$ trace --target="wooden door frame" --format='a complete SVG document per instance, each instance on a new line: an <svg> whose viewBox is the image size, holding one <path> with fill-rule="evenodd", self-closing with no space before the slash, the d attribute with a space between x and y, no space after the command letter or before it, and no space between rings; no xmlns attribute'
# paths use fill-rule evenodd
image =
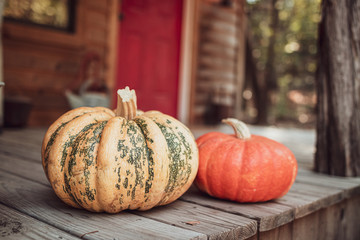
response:
<svg viewBox="0 0 360 240"><path fill-rule="evenodd" d="M181 35L180 52L179 77L177 115L179 120L185 124L191 123L191 118L193 106L193 101L195 93L195 82L197 62L198 33L199 11L200 0L183 0L182 23Z"/></svg>

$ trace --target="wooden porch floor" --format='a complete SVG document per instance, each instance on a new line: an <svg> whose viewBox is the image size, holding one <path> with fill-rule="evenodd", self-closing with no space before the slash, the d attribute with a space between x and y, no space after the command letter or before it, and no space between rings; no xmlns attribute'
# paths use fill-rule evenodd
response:
<svg viewBox="0 0 360 240"><path fill-rule="evenodd" d="M42 169L40 151L45 129L5 130L0 136L0 238L9 239L121 239L279 239L359 239L360 229L358 225L360 218L360 178L352 178L332 177L312 172L315 135L314 131L306 130L251 127L253 133L269 137L285 144L294 152L300 167L296 181L288 194L280 199L263 203L251 204L241 204L215 199L202 194L194 186L178 200L168 206L160 207L145 212L127 211L117 214L93 213L68 207L57 198L50 186ZM192 131L196 137L211 130L205 127L193 127ZM231 133L231 128L220 126L216 130Z"/></svg>

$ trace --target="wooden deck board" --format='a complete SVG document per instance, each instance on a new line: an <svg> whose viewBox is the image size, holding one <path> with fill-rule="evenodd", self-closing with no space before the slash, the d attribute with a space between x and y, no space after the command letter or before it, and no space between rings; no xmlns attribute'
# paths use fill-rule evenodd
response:
<svg viewBox="0 0 360 240"><path fill-rule="evenodd" d="M139 215L153 219L198 232L208 235L208 239L246 239L256 234L257 230L257 222L250 219L211 208L204 207L200 205L182 201L177 201L174 203L160 208L156 208L145 212L138 212Z"/></svg>
<svg viewBox="0 0 360 240"><path fill-rule="evenodd" d="M202 215L194 216L190 219L189 209L192 209L195 205L187 202L179 201L166 207L157 208L147 212L136 212L136 215L145 216L149 219L153 219L171 226L177 226L186 229L195 231L199 233L205 233L200 238L207 235L209 239L216 238L220 236L226 236L235 239L243 239L248 238L256 234L257 230L257 224L255 220L249 219L239 216L230 214L220 211L214 209L210 209L197 205L197 212L203 213ZM39 157L36 161L22 152L18 153L22 157L16 156L12 157L2 153L0 148L0 155L2 159L2 164L0 165L0 169L15 176L36 182L46 186L50 186L43 171L40 159ZM205 213L217 215L219 217L210 221L208 217L205 216ZM200 224L188 224L195 217ZM154 212L151 217L148 214L149 212ZM9 143L8 143L2 147L6 148ZM60 204L66 205L59 200ZM24 145L29 145L26 143L21 143ZM169 217L163 217L164 215Z"/></svg>
<svg viewBox="0 0 360 240"><path fill-rule="evenodd" d="M83 210L72 208L66 205L58 199L50 187L15 176L7 173L1 172L0 177L0 202L21 212L76 236L80 237L87 233L86 238L91 239L111 239L115 238L124 239L133 239L137 238L150 239L207 239L206 235L192 231L180 228L126 212L122 212L118 214L93 213Z"/></svg>
<svg viewBox="0 0 360 240"><path fill-rule="evenodd" d="M314 238L337 236L351 236L358 231L355 223L342 223L340 232L333 229L335 221L342 221L339 216L360 220L358 212L352 210L360 201L360 178L348 178L336 177L319 174L309 170L312 166L314 133L310 131L303 135L299 132L295 132L297 137L291 134L286 134L280 129L251 127L254 133L264 135L284 143L293 151L299 163L300 168L295 183L287 195L279 199L263 203L241 204L213 198L199 192L194 186L179 200L167 206L159 207L146 212L134 211L127 211L117 214L93 213L68 207L56 197L48 182L42 169L40 152L42 139L45 133L45 129L27 129L6 131L0 134L0 211L16 212L10 216L6 215L7 219L20 219L24 226L35 226L31 229L41 228L39 238L42 238L44 229L50 229L50 236L61 236L66 239L80 237L88 239L140 239L247 239L301 239L302 231L307 231L307 236ZM31 230L21 236L25 238L31 238L36 231ZM231 129L220 127L220 131L231 133ZM333 221L328 223L321 222L322 218L328 218ZM204 130L195 131L195 135L203 134ZM329 234L322 233L318 228L325 229ZM2 229L0 223L0 234Z"/></svg>
<svg viewBox="0 0 360 240"><path fill-rule="evenodd" d="M23 158L17 156L13 156L5 155L0 153L1 163L0 165L0 169L4 171L23 178L32 180L39 183L50 186L50 183L48 182L44 172L41 164L39 159L38 162L30 161Z"/></svg>
<svg viewBox="0 0 360 240"><path fill-rule="evenodd" d="M181 199L187 201L198 204L204 206L209 207L220 210L230 213L236 214L252 219L257 220L259 224L260 231L264 231L269 230L275 228L292 221L294 218L294 212L293 207L282 204L279 204L272 201L261 203L250 203L242 204L219 199L213 198L205 194L201 193L193 186L189 191L182 196Z"/></svg>
<svg viewBox="0 0 360 240"><path fill-rule="evenodd" d="M309 184L295 183L291 189L288 194L281 198L275 200L275 202L286 205L291 206L294 210L294 217L299 218L307 215L322 208L330 206L343 200L344 199L344 195L342 190L326 187L321 187L314 185Z"/></svg>
<svg viewBox="0 0 360 240"><path fill-rule="evenodd" d="M79 239L79 238L58 229L45 223L21 213L17 211L0 204L0 239L12 239L16 240L21 239L74 239Z"/></svg>

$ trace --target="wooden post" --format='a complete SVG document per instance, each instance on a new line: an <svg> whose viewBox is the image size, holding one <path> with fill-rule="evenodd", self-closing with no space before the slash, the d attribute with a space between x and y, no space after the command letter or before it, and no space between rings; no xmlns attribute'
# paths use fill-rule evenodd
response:
<svg viewBox="0 0 360 240"><path fill-rule="evenodd" d="M3 84L3 58L2 41L2 37L0 37L0 132L2 131L3 123L4 123L3 116L3 111L4 113L3 106ZM0 33L2 36L2 23L3 15L4 1L0 1Z"/></svg>
<svg viewBox="0 0 360 240"><path fill-rule="evenodd" d="M242 108L243 102L243 92L245 85L245 60L246 52L245 54L246 48L246 34L247 20L245 10L244 11L245 5L245 1L243 0L236 1L237 7L237 33L238 43L237 47L236 66L235 73L236 71L236 81L235 86L236 84L235 97L235 103L234 116L239 119L243 119L243 112Z"/></svg>
<svg viewBox="0 0 360 240"><path fill-rule="evenodd" d="M333 175L352 176L360 176L360 57L360 0L347 0L341 1L323 0L322 5L322 20L319 27L319 64L317 76L318 83L317 88L318 103L317 110L317 141L316 145L317 149L315 160L315 167L317 171Z"/></svg>

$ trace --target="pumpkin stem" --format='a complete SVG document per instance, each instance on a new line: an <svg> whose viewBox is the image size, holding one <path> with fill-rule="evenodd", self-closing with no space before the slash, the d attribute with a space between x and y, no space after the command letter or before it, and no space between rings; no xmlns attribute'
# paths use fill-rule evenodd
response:
<svg viewBox="0 0 360 240"><path fill-rule="evenodd" d="M245 140L251 138L251 134L249 129L244 122L234 118L226 118L228 119L223 119L222 122L227 124L230 125L234 129L236 137L240 139L244 139Z"/></svg>
<svg viewBox="0 0 360 240"><path fill-rule="evenodd" d="M116 116L118 116L126 118L127 120L131 120L136 117L137 105L137 101L136 94L134 90L130 90L128 86L126 86L125 89L119 89L117 92L118 98L117 103L117 107L115 113Z"/></svg>

